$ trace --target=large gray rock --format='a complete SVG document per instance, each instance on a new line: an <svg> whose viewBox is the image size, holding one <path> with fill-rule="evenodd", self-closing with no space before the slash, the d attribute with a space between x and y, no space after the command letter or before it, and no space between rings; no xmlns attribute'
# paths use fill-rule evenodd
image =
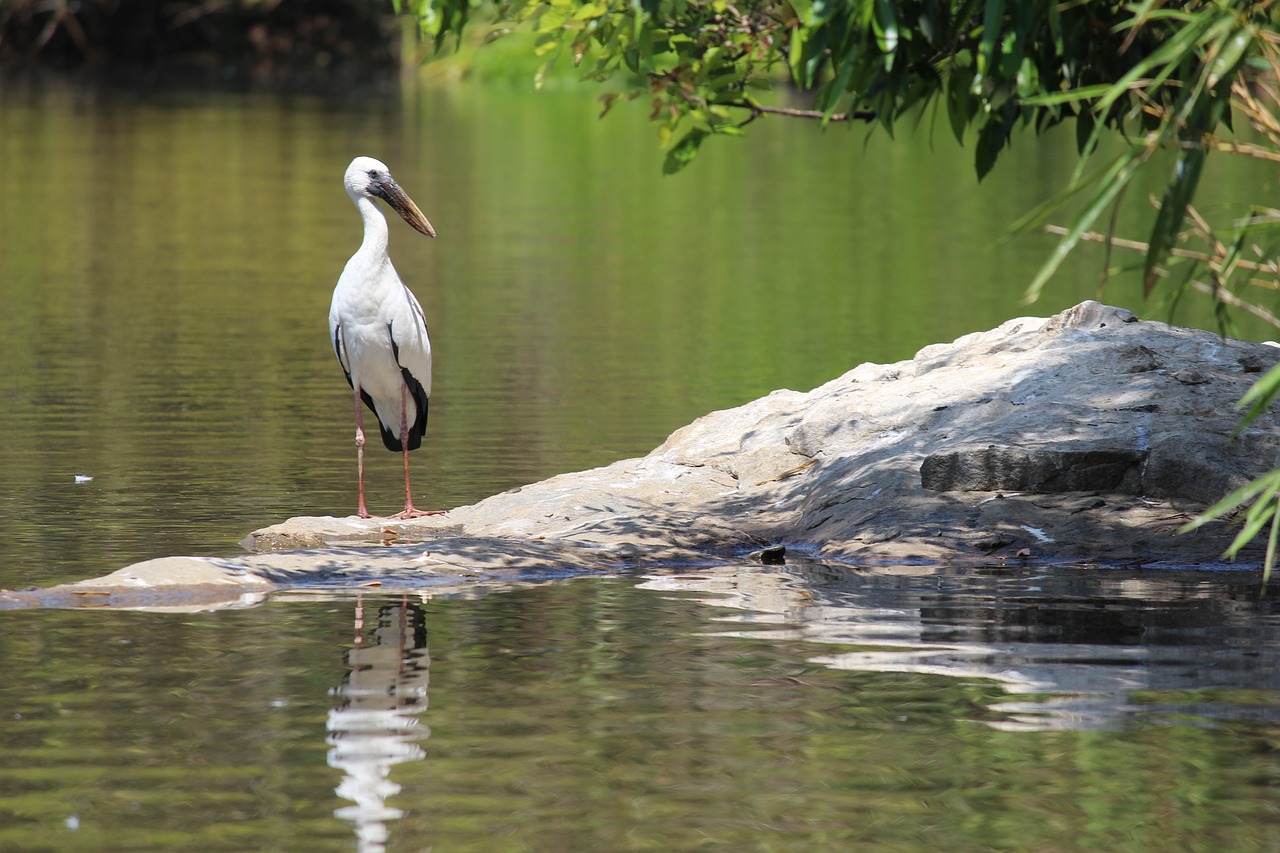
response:
<svg viewBox="0 0 1280 853"><path fill-rule="evenodd" d="M342 539L433 533L589 543L635 563L686 560L692 555L734 555L773 544L846 560L982 560L1004 555L1096 561L1200 562L1217 559L1231 538L1226 525L1212 525L1191 536L1175 533L1198 510L1280 462L1280 428L1270 413L1236 437L1237 402L1261 372L1280 360L1280 349L1143 320L1124 310L1089 301L1048 319L1023 318L920 351L913 360L887 365L865 364L807 394L781 390L739 408L712 413L677 431L648 456L525 486L438 517L408 522L296 519L253 534L245 543L252 548L315 545Z"/></svg>
<svg viewBox="0 0 1280 853"><path fill-rule="evenodd" d="M1218 522L1187 536L1176 530L1212 501L1280 463L1280 422L1269 412L1237 436L1237 401L1261 373L1280 360L1280 349L1138 319L1130 312L1087 301L1049 319L1023 318L920 351L914 359L889 365L865 364L807 393L781 390L738 408L710 414L677 431L649 455L511 490L441 516L408 521L298 518L255 532L244 541L248 550L313 549L205 562L199 583L260 582L279 588L312 574L335 584L465 581L476 574L516 578L558 571L591 571L736 558L756 551L775 561L784 549L852 562L988 562L1007 558L1180 565L1217 561L1235 530ZM360 542L392 548L352 548Z"/></svg>

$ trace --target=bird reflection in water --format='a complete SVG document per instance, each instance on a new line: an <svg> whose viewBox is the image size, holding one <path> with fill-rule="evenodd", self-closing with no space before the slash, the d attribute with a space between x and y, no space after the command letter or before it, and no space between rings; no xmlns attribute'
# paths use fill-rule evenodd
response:
<svg viewBox="0 0 1280 853"><path fill-rule="evenodd" d="M389 778L393 765L421 759L426 755L417 742L429 737L429 728L417 718L427 708L430 662L423 608L407 601L380 607L371 643L364 643L363 628L364 603L357 599L354 646L347 655L348 675L332 693L341 699L340 706L330 711L327 722L328 764L344 773L335 793L355 804L336 809L334 815L354 823L360 853L384 851L388 835L387 823L403 816L404 812L387 804L387 800L399 792L401 786Z"/></svg>

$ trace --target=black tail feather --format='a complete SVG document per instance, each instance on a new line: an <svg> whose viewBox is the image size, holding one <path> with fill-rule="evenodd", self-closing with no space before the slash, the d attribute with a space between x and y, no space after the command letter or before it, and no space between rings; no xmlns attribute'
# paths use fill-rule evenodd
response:
<svg viewBox="0 0 1280 853"><path fill-rule="evenodd" d="M403 378L409 390L410 405L416 407L417 417L415 423L408 429L408 450L415 450L420 447L425 434L428 416L429 399L421 383L406 369L402 368ZM398 422L390 427L379 419L379 427L384 446L391 451L400 452L402 448L400 437L400 426ZM371 410L376 414L371 398L362 389L362 397Z"/></svg>

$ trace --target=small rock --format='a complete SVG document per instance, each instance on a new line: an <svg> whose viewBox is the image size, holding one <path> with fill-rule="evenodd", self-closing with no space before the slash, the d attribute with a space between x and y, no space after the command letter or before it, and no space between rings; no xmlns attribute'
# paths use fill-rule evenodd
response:
<svg viewBox="0 0 1280 853"><path fill-rule="evenodd" d="M973 542L974 547L980 550L987 551L992 551L1008 545L1013 544L1013 539L1005 533L999 532L991 532L980 537Z"/></svg>
<svg viewBox="0 0 1280 853"><path fill-rule="evenodd" d="M1248 353L1238 358L1237 362L1244 373L1257 373L1262 372L1270 368L1275 363L1274 359L1264 358L1262 354L1258 353Z"/></svg>
<svg viewBox="0 0 1280 853"><path fill-rule="evenodd" d="M897 538L902 535L902 529L895 527L869 530L863 533L859 538L864 544L877 544L887 542Z"/></svg>
<svg viewBox="0 0 1280 853"><path fill-rule="evenodd" d="M1069 514L1075 514L1101 508L1107 506L1107 502L1100 497L1089 497L1073 505L1067 505L1065 508Z"/></svg>
<svg viewBox="0 0 1280 853"><path fill-rule="evenodd" d="M780 545L774 545L760 551L758 555L759 562L765 565L781 565L786 563L785 557L786 551L784 546Z"/></svg>
<svg viewBox="0 0 1280 853"><path fill-rule="evenodd" d="M1200 371L1193 368L1189 368L1176 371L1172 374L1173 378L1184 385L1192 386L1206 384L1211 381L1209 377Z"/></svg>
<svg viewBox="0 0 1280 853"><path fill-rule="evenodd" d="M1120 352L1121 359L1125 364L1125 372L1132 374L1153 371L1163 366L1163 362L1154 350L1144 345L1139 345Z"/></svg>

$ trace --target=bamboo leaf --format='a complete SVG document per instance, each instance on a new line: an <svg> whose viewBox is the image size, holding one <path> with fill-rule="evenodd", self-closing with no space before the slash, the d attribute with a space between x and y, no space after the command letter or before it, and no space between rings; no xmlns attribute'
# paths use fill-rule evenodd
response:
<svg viewBox="0 0 1280 853"><path fill-rule="evenodd" d="M1235 435L1240 433L1272 404L1280 394L1280 363L1270 369L1248 389L1240 401L1237 407L1249 407L1236 428Z"/></svg>
<svg viewBox="0 0 1280 853"><path fill-rule="evenodd" d="M1033 302L1038 298L1042 289L1083 235L1130 181L1139 167L1145 160L1145 148L1134 146L1117 158L1098 182L1097 187L1083 209L1073 221L1049 258L1039 271L1027 291L1024 302Z"/></svg>
<svg viewBox="0 0 1280 853"><path fill-rule="evenodd" d="M1104 170L1100 169L1088 176L1070 184L1064 189L1045 201L1037 205L1013 223L999 241L1002 244L1042 226L1052 213L1064 205L1068 200L1100 179Z"/></svg>
<svg viewBox="0 0 1280 853"><path fill-rule="evenodd" d="M979 131L976 147L975 162L978 180L985 177L993 167L1000 152L1006 143L1008 136L1008 129L1000 117L993 116Z"/></svg>
<svg viewBox="0 0 1280 853"><path fill-rule="evenodd" d="M1277 508L1274 501L1274 489L1267 494L1258 498L1251 508L1250 515L1243 526L1224 553L1230 558L1234 558L1242 548L1249 544L1268 523L1273 521L1277 514Z"/></svg>
<svg viewBox="0 0 1280 853"><path fill-rule="evenodd" d="M1229 35L1220 46L1213 61L1207 71L1207 85L1211 88L1216 87L1222 79L1234 75L1237 67L1243 60L1246 51L1253 43L1251 28L1242 27Z"/></svg>
<svg viewBox="0 0 1280 853"><path fill-rule="evenodd" d="M1181 152L1177 161L1173 177L1165 190L1150 237L1143 270L1143 296L1149 296L1155 285L1156 270L1176 241L1186 214L1187 207L1196 190L1207 152L1203 147L1199 146Z"/></svg>
<svg viewBox="0 0 1280 853"><path fill-rule="evenodd" d="M1260 476L1223 498L1179 529L1178 533L1186 533L1197 529L1231 512L1241 505L1255 499L1259 494L1272 487L1280 490L1280 470L1275 470Z"/></svg>
<svg viewBox="0 0 1280 853"><path fill-rule="evenodd" d="M1004 10L1004 0L986 0L983 14L982 33L977 56L977 74L974 80L975 92L993 65L995 47L998 41Z"/></svg>
<svg viewBox="0 0 1280 853"><path fill-rule="evenodd" d="M971 69L956 69L948 78L946 91L948 116L952 130L958 142L963 145L966 131L979 106L970 88L973 79Z"/></svg>
<svg viewBox="0 0 1280 853"><path fill-rule="evenodd" d="M1020 103L1025 106L1050 106L1096 100L1109 92L1113 87L1109 84L1097 84L1064 91L1029 96L1020 98Z"/></svg>
<svg viewBox="0 0 1280 853"><path fill-rule="evenodd" d="M1267 547L1264 559L1264 569L1262 582L1264 586L1268 583L1272 570L1275 564L1278 540L1280 540L1280 511L1273 516L1272 524Z"/></svg>
<svg viewBox="0 0 1280 853"><path fill-rule="evenodd" d="M1245 541L1252 539L1271 518L1274 514L1274 503L1277 491L1280 491L1280 481L1271 481L1253 500L1245 515L1242 532L1248 532Z"/></svg>
<svg viewBox="0 0 1280 853"><path fill-rule="evenodd" d="M1100 111L1105 111L1120 98L1126 96L1138 81L1148 77L1153 69L1162 68L1151 80L1143 84L1143 88L1150 90L1157 86L1172 73L1182 61L1192 56L1195 46L1201 39L1219 20L1206 12L1192 18L1185 27L1179 30L1155 51L1138 61L1130 70L1111 86L1111 90L1099 100L1097 107Z"/></svg>
<svg viewBox="0 0 1280 853"><path fill-rule="evenodd" d="M898 46L899 34L899 24L894 4L888 0L876 0L876 14L874 20L874 27L877 37L878 46L882 52L888 56L887 68L892 66L892 55Z"/></svg>

